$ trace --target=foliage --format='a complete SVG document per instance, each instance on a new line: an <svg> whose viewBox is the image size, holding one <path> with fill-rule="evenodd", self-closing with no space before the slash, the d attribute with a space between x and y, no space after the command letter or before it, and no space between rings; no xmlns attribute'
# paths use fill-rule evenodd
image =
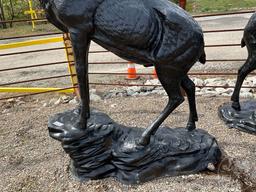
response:
<svg viewBox="0 0 256 192"><path fill-rule="evenodd" d="M190 12L194 13L213 12L222 12L235 10L246 9L252 9L256 7L256 0L187 0L187 10Z"/></svg>
<svg viewBox="0 0 256 192"><path fill-rule="evenodd" d="M177 4L179 3L179 0L170 0L173 2Z"/></svg>
<svg viewBox="0 0 256 192"><path fill-rule="evenodd" d="M28 1L26 0L2 0L3 5L4 9L5 17L6 20L17 19L21 19L28 18L28 16L24 14L24 10L25 11L29 9ZM33 0L33 7L37 9L39 9L39 1L37 0ZM12 10L11 1L13 5L14 19L12 15Z"/></svg>

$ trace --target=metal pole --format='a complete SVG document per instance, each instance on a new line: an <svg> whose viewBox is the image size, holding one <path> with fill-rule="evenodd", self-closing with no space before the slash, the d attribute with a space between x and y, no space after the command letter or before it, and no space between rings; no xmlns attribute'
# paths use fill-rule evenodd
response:
<svg viewBox="0 0 256 192"><path fill-rule="evenodd" d="M32 20L36 19L34 16L32 5L32 1L30 0L28 1L29 5L29 11L31 16L32 24L32 30L36 29L35 28L35 21Z"/></svg>
<svg viewBox="0 0 256 192"><path fill-rule="evenodd" d="M78 82L76 74L76 69L74 63L74 56L71 42L70 35L69 33L64 33L63 35L63 39L65 47L66 55L68 63L68 67L71 79L71 84L72 82L73 87L75 87L75 84L76 86ZM79 92L78 88L74 88L74 91L76 94L77 95L79 96Z"/></svg>

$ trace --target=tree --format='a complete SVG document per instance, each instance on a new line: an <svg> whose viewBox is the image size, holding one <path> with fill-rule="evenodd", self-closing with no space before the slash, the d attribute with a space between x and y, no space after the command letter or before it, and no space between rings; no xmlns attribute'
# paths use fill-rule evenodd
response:
<svg viewBox="0 0 256 192"><path fill-rule="evenodd" d="M3 2L4 1L0 0L0 20L3 21L2 23L2 27L5 28L7 28L7 26L5 22L4 23L5 20L6 22L4 9Z"/></svg>
<svg viewBox="0 0 256 192"><path fill-rule="evenodd" d="M8 13L9 17L8 20L13 20L15 16L14 12L13 1L14 0L9 0L9 6L7 8ZM12 24L14 23L10 22L10 27L14 26Z"/></svg>

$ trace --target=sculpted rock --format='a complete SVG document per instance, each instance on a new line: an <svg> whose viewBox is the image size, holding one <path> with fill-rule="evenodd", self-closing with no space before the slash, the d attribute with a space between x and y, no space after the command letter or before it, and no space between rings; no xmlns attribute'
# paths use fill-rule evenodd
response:
<svg viewBox="0 0 256 192"><path fill-rule="evenodd" d="M102 113L94 111L91 116L88 122L88 129L81 132L74 132L72 127L79 117L77 112L74 110L58 114L51 118L48 124L50 136L58 140L62 143L63 149L70 155L71 159L70 169L73 175L80 180L99 179L107 177L114 177L123 183L130 184L145 182L154 178L167 175L172 176L195 173L206 170L209 163L214 165L220 161L221 153L215 139L204 131L199 129L192 131L188 131L183 128L172 129L165 127L161 127L155 136L153 136L150 143L144 147L137 144L143 129L122 126L116 123L106 115Z"/></svg>

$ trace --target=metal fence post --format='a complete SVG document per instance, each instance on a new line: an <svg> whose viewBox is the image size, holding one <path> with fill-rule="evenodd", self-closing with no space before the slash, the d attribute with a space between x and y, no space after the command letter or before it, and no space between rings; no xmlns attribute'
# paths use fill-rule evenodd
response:
<svg viewBox="0 0 256 192"><path fill-rule="evenodd" d="M69 33L64 33L63 36L64 43L68 65L69 72L71 75L71 80L73 87L77 86L78 84L78 82L76 72L75 66L74 57L70 35ZM79 96L79 92L78 88L74 88L74 91L77 96Z"/></svg>

